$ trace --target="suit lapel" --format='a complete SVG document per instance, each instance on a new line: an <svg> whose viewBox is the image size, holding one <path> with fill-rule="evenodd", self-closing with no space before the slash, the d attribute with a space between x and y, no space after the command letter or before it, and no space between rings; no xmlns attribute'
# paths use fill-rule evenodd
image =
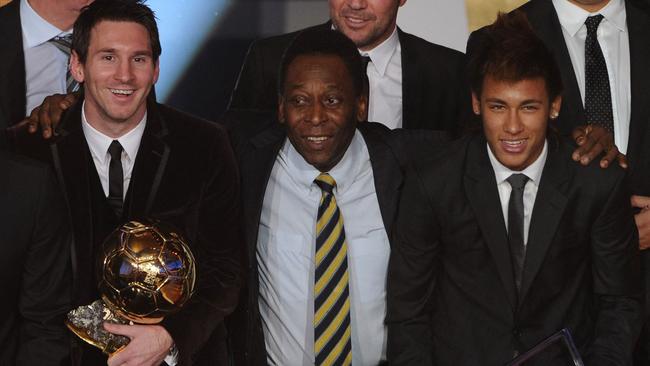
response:
<svg viewBox="0 0 650 366"><path fill-rule="evenodd" d="M378 201L384 225L389 238L391 237L392 229L392 225L394 221L398 203L399 193L403 178L401 170L392 150L384 138L369 128L365 128L369 125L362 122L359 127L367 146L373 171L374 183Z"/></svg>
<svg viewBox="0 0 650 366"><path fill-rule="evenodd" d="M163 116L160 113L159 108L156 103L149 101L147 108L147 124L142 137L133 169L131 181L128 190L126 201L125 218L147 218L151 213L155 199L163 177L170 153L170 149L164 139L168 132Z"/></svg>
<svg viewBox="0 0 650 366"><path fill-rule="evenodd" d="M420 99L422 95L419 89L421 88L421 79L415 66L419 64L412 53L413 49L401 29L398 28L398 34L401 50L402 78L402 114L403 128L408 129L420 128L413 123L418 120L417 111L417 106L420 105Z"/></svg>
<svg viewBox="0 0 650 366"><path fill-rule="evenodd" d="M539 186L534 205L530 224L520 299L524 300L533 280L539 271L556 231L568 201L566 190L568 185L565 183L569 180L571 172L567 165L573 163L570 159L570 154L562 154L562 147L557 145L557 141L549 140L549 147L547 159Z"/></svg>
<svg viewBox="0 0 650 366"><path fill-rule="evenodd" d="M586 124L583 105L579 87L562 31L562 27L554 7L550 0L533 0L530 4L527 12L529 20L536 33L552 51L558 64L564 85L563 100L560 117L556 125L564 132L569 132L576 126Z"/></svg>
<svg viewBox="0 0 650 366"><path fill-rule="evenodd" d="M96 171L90 172L87 167L92 163L88 147L81 126L81 102L79 102L66 114L59 130L59 137L50 146L51 154L56 174L64 189L65 196L73 224L75 245L73 249L75 260L73 264L76 273L92 273L94 261L93 246L95 238L91 199L90 174L97 174ZM85 282L90 281L91 276L75 277L75 285L77 291L88 288Z"/></svg>
<svg viewBox="0 0 650 366"><path fill-rule="evenodd" d="M516 309L517 299L509 248L507 239L507 235L494 173L487 154L485 139L477 136L470 141L467 154L464 184L468 199L476 217L485 241L492 255L513 311Z"/></svg>
<svg viewBox="0 0 650 366"><path fill-rule="evenodd" d="M248 249L249 263L255 265L255 255L258 231L264 197L266 189L271 172L276 160L277 155L285 140L286 134L283 124L273 123L269 127L250 139L251 148L242 154L240 158L240 171L242 178L242 194L244 201L244 207L247 213L245 215L245 230L248 240Z"/></svg>
<svg viewBox="0 0 650 366"><path fill-rule="evenodd" d="M647 40L650 35L650 16L641 9L636 6L630 1L626 1L626 11L629 36L630 58L631 108L628 149L627 152L632 166L638 162L641 149L641 137L643 136L649 122L650 112L650 103L647 102L647 98L650 93L650 71L647 69L650 64L650 48L647 44Z"/></svg>

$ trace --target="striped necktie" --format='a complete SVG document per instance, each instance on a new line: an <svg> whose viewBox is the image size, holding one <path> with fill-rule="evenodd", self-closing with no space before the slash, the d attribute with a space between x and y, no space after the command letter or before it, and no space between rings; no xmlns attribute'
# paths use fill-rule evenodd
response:
<svg viewBox="0 0 650 366"><path fill-rule="evenodd" d="M66 76L66 92L69 93L77 91L79 87L79 85L72 75L70 69L69 62L71 51L71 47L72 35L68 34L60 37L54 37L48 41L55 46L61 51L66 54L68 58L68 62Z"/></svg>
<svg viewBox="0 0 650 366"><path fill-rule="evenodd" d="M316 261L314 296L315 300L314 309L315 344L314 346L316 365L350 365L352 361L348 263L347 258L347 244L343 224L343 219L333 194L333 189L336 185L335 180L328 174L322 173L315 179L315 183L321 188L322 192L317 218Z"/></svg>

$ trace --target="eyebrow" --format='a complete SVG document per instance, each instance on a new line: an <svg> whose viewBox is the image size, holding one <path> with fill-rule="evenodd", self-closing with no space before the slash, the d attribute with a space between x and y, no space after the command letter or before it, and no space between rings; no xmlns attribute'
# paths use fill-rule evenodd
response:
<svg viewBox="0 0 650 366"><path fill-rule="evenodd" d="M528 99L519 103L520 105L529 104L542 104L542 101L535 99ZM486 98L486 102L500 103L504 104L508 104L507 102L501 99L497 98Z"/></svg>
<svg viewBox="0 0 650 366"><path fill-rule="evenodd" d="M132 55L137 56L152 56L153 54L151 50L138 50L134 52L133 51ZM112 48L105 48L98 50L98 53L116 53L118 49Z"/></svg>

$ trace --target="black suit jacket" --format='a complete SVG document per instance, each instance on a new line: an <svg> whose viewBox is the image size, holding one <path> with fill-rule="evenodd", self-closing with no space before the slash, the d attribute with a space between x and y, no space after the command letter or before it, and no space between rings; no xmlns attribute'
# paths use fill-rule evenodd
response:
<svg viewBox="0 0 650 366"><path fill-rule="evenodd" d="M627 154L632 172L630 180L634 188L632 193L650 195L650 104L647 99L650 94L650 58L650 5L639 0L625 0L630 50L631 111ZM518 8L526 14L535 32L544 42L554 55L560 70L564 87L562 104L559 117L556 121L556 125L563 134L568 136L575 127L586 124L586 119L580 91L557 14L551 0L532 0ZM467 54L471 56L481 39L481 30L471 33L467 48Z"/></svg>
<svg viewBox="0 0 650 366"><path fill-rule="evenodd" d="M0 8L0 48L2 51L2 57L0 57L0 130L17 123L25 117L26 94L25 67L22 39L22 35L19 10L20 1L13 1L8 4Z"/></svg>
<svg viewBox="0 0 650 366"><path fill-rule="evenodd" d="M538 190L531 218L521 292L518 296L515 288L505 225L493 170L488 158L485 139L476 135L456 142L436 157L418 162L406 176L397 220L389 268L388 291L389 363L397 365L503 365L513 358L515 352L523 352L562 328L569 327L587 365L628 365L638 335L641 318L638 241L622 169L615 167L603 171L596 163L583 168L569 158L574 148L568 144L549 140L549 151ZM551 352L534 365L567 365L558 353Z"/></svg>
<svg viewBox="0 0 650 366"><path fill-rule="evenodd" d="M228 322L232 352L236 365L266 365L267 359L258 302L259 286L256 253L258 228L267 184L278 153L287 137L285 127L272 119L264 119L264 113L239 112L226 118L225 122L231 126L231 136L239 163L242 181L242 193L248 264L248 278L246 287L242 293L239 306ZM373 170L375 186L384 226L389 236L391 234L402 182L402 169L409 161L410 155L446 140L448 136L427 131L390 131L385 126L375 123L364 122L357 125L367 145Z"/></svg>
<svg viewBox="0 0 650 366"><path fill-rule="evenodd" d="M72 239L69 221L61 195L51 170L46 165L4 152L0 152L0 167L3 177L0 181L0 247L2 253L0 260L0 275L3 297L0 314L0 365L59 365L69 354L69 342L68 333L63 324L64 316L71 306L72 285L70 262Z"/></svg>
<svg viewBox="0 0 650 366"><path fill-rule="evenodd" d="M402 74L403 127L409 129L425 129L458 132L462 109L469 108L469 94L463 81L462 70L464 66L464 56L460 52L428 42L416 36L404 32L398 28L398 35L401 46ZM278 105L278 79L283 53L300 31L255 41L251 44L230 101L229 109L255 109L276 114ZM330 29L332 24L328 22L315 27Z"/></svg>
<svg viewBox="0 0 650 366"><path fill-rule="evenodd" d="M45 143L37 136L28 136L18 142L17 148L52 163L64 188L74 227L76 257L75 266L75 300L77 305L90 303L98 298L95 263L98 247L106 236L120 223L139 218L154 218L174 225L187 240L197 260L197 282L194 296L179 313L169 316L163 322L163 326L168 330L180 352L179 365L204 364L216 365L225 358L225 331L222 320L236 306L241 278L240 260L242 256L243 237L240 225L239 178L235 159L225 130L215 124L195 118L165 106L150 101L147 108L147 122L137 155L124 205L124 216L119 220L111 219L93 162L81 126L81 103L77 103L65 116L60 129L60 136L51 143Z"/></svg>

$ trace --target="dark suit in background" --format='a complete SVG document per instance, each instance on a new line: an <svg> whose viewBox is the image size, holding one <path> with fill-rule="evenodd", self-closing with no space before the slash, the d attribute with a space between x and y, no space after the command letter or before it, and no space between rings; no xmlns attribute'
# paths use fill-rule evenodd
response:
<svg viewBox="0 0 650 366"><path fill-rule="evenodd" d="M416 36L404 32L398 28L398 36L401 47L402 75L403 127L407 129L418 129L441 130L453 132L457 131L462 108L468 108L469 98L462 74L464 63L462 53L445 47L428 42ZM251 44L232 95L229 109L252 109L269 112L274 116L278 106L278 82L280 66L283 53L300 31L259 40ZM328 22L314 27L330 29L332 23Z"/></svg>
<svg viewBox="0 0 650 366"><path fill-rule="evenodd" d="M418 162L406 177L394 234L388 281L388 343L389 363L396 365L502 365L562 328L569 327L587 365L628 365L641 326L640 279L636 231L622 169L615 167L603 171L595 163L585 168L571 160L572 146L551 140L531 219L521 289L518 297L514 281L506 230L494 174L486 149L486 141L481 135L457 141L434 157ZM566 365L559 354L551 352L534 365Z"/></svg>
<svg viewBox="0 0 650 366"><path fill-rule="evenodd" d="M265 193L276 158L286 138L286 128L272 119L265 119L265 114L248 111L231 112L224 118L224 122L230 126L232 140L239 163L242 181L242 194L248 265L247 271L248 277L246 287L242 293L239 306L228 322L233 356L236 365L267 365L264 337L258 303L259 289L258 266L256 258L257 238ZM409 157L406 151L407 145L411 152L419 151L417 145L422 147L433 146L446 139L445 135L432 133L428 131L390 131L385 126L375 123L363 122L358 125L367 146L373 171L376 193L385 229L390 237L397 207L402 179L402 170ZM405 140L396 138L398 134L409 137L410 145L403 144ZM346 222L354 222L348 218Z"/></svg>
<svg viewBox="0 0 650 366"><path fill-rule="evenodd" d="M236 306L242 274L240 268L242 234L240 226L239 187L237 167L225 130L213 124L150 101L147 107L147 124L141 141L124 205L124 213L120 220L116 218L107 202L82 129L80 100L64 117L58 138L51 143L44 142L40 136L28 136L18 143L18 148L52 163L64 187L74 226L76 258L75 305L88 304L98 298L95 264L99 246L105 237L121 223L137 218L154 218L174 225L187 240L197 260L197 282L194 296L181 312L166 318L162 324L170 334L179 350L179 365L201 364L212 365L225 363L225 330L222 320ZM84 345L83 365L105 363L106 358L93 348Z"/></svg>
<svg viewBox="0 0 650 366"><path fill-rule="evenodd" d="M46 165L0 151L0 169L3 177L0 182L0 272L3 298L0 313L0 365L59 365L69 354L70 339L63 323L64 316L71 307L72 284L70 262L72 239L69 221L64 202L53 175Z"/></svg>
<svg viewBox="0 0 650 366"><path fill-rule="evenodd" d="M20 0L15 0L0 8L0 50L2 50L2 57L0 57L0 130L12 125L22 120L25 116L26 95L25 64L23 49L21 25L20 20Z"/></svg>

